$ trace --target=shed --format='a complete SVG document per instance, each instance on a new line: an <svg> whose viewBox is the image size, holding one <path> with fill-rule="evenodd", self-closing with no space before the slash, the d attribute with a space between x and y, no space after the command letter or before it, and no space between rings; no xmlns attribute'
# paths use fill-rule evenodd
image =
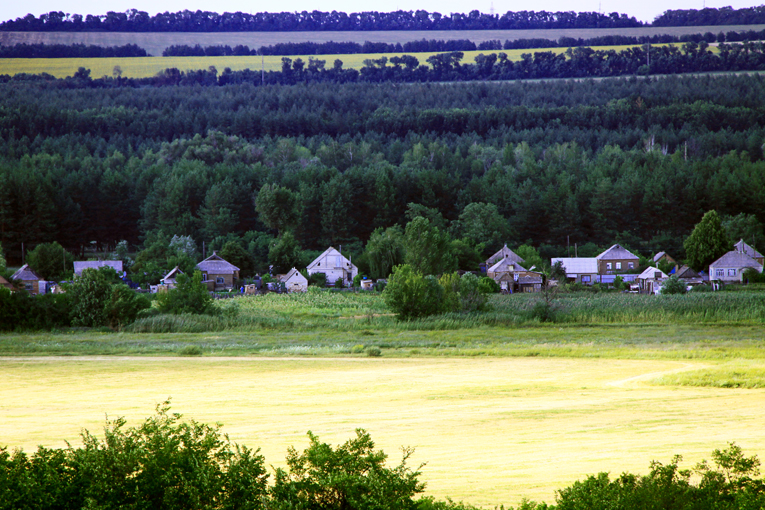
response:
<svg viewBox="0 0 765 510"><path fill-rule="evenodd" d="M177 282L176 279L178 275L185 274L178 268L180 267L176 266L161 279L161 283L169 288L174 288Z"/></svg>
<svg viewBox="0 0 765 510"><path fill-rule="evenodd" d="M684 265L677 270L675 274L681 280L688 285L700 285L705 283L701 275L686 265Z"/></svg>
<svg viewBox="0 0 765 510"><path fill-rule="evenodd" d="M228 262L219 256L214 252L211 256L199 263L196 267L203 274L203 281L207 284L208 288L212 287L216 290L221 290L232 289L235 284L235 280L239 279L239 268ZM213 282L211 284L206 282Z"/></svg>
<svg viewBox="0 0 765 510"><path fill-rule="evenodd" d="M24 264L18 271L11 276L11 279L15 281L20 282L24 289L30 294L35 295L40 293L40 283L42 279L39 275L30 268L28 264Z"/></svg>
<svg viewBox="0 0 765 510"><path fill-rule="evenodd" d="M308 281L294 266L286 275L279 275L278 280L284 284L287 291L290 292L306 292L308 287Z"/></svg>
<svg viewBox="0 0 765 510"><path fill-rule="evenodd" d="M326 280L327 284L333 284L339 279L343 282L344 286L351 286L353 279L358 273L358 268L354 265L336 249L330 247L307 266L308 274L322 273L326 275Z"/></svg>
<svg viewBox="0 0 765 510"><path fill-rule="evenodd" d="M124 274L123 262L119 260L115 261L109 260L105 261L76 261L73 263L75 275L76 277L82 276L82 272L86 269L98 269L102 267L110 267L114 269L120 277Z"/></svg>
<svg viewBox="0 0 765 510"><path fill-rule="evenodd" d="M655 294L660 290L661 282L668 278L668 275L656 267L648 267L637 277L640 293Z"/></svg>

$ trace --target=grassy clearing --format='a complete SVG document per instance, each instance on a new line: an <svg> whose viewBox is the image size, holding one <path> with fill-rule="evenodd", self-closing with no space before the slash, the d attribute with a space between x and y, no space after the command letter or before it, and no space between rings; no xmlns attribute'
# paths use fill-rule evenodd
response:
<svg viewBox="0 0 765 510"><path fill-rule="evenodd" d="M90 69L92 77L112 76L115 66L119 66L124 77L141 78L150 77L167 68L176 68L182 71L206 69L213 65L220 73L227 67L235 71L247 69L273 71L281 70L282 56L264 56L262 62L259 56L223 56L219 57L150 57L104 58L12 59L0 59L0 74L14 75L19 73L38 74L45 72L59 78L71 76L81 67ZM379 59L384 56L390 58L404 53L372 54L320 55L311 57L326 61L326 67L331 68L336 58L340 59L346 69L361 69L366 59ZM513 61L521 61L521 54L550 51L556 54L564 53L568 48L542 48L544 49L502 50ZM498 51L469 51L464 53L463 63L473 63L476 56L481 53L486 54L498 53ZM417 57L422 65L429 65L425 60L436 53L406 53ZM621 51L632 46L604 46L592 49L613 50ZM300 58L307 62L310 56L304 55L288 56L292 59Z"/></svg>
<svg viewBox="0 0 765 510"><path fill-rule="evenodd" d="M332 358L321 359L176 357L172 358L0 358L0 443L30 450L38 444L62 448L66 439L76 446L82 426L100 434L104 416L125 416L132 425L151 413L155 404L172 395L174 411L207 423L221 422L234 441L262 449L267 465L283 466L287 446L306 447L305 432L310 429L324 440L337 444L350 437L355 427L364 427L395 462L400 445L417 447L412 463L427 462L422 477L428 484L428 493L490 507L517 503L523 496L551 502L555 490L598 471L646 473L651 459L667 461L675 454L683 454L687 468L733 440L749 454L765 455L765 439L760 432L765 413L765 390L654 386L648 383L658 377L717 366L711 362L525 358L442 359ZM760 360L750 367L765 367Z"/></svg>
<svg viewBox="0 0 765 510"><path fill-rule="evenodd" d="M729 363L724 366L666 375L657 380L657 384L672 386L709 387L724 388L743 388L752 389L765 388L765 368L760 364L742 360L735 362Z"/></svg>
<svg viewBox="0 0 765 510"><path fill-rule="evenodd" d="M430 31L324 32L240 32L218 33L137 33L71 32L0 32L0 44L9 45L21 43L72 44L79 43L106 46L119 46L127 44L136 44L156 56L161 55L163 50L172 45L229 45L233 47L240 44L255 48L272 45L277 43L310 41L319 43L329 41L362 43L367 41L393 43L402 43L424 39L448 40L467 39L477 43L490 40L498 41L538 38L557 40L562 37L569 37L586 39L608 35L619 35L635 37L668 34L676 36L710 32L714 33L765 29L765 25L747 25L743 26L676 27L651 27L604 29L495 30L461 31Z"/></svg>

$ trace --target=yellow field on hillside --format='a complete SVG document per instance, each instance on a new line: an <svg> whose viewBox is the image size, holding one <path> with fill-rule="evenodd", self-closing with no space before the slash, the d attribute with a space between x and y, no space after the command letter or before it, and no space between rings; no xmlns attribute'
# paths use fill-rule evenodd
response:
<svg viewBox="0 0 765 510"><path fill-rule="evenodd" d="M0 74L14 75L21 73L39 74L45 72L59 78L73 75L79 67L90 69L92 77L112 76L115 66L119 66L122 71L122 76L138 78L150 77L167 68L176 68L183 71L205 69L214 66L220 74L227 67L236 71L244 69L274 71L281 69L283 56L265 56L262 61L260 56L228 57L142 57L120 58L94 58L90 59L76 58L44 59L0 59ZM363 67L366 59L379 59L383 56L390 57L403 55L403 53L383 54L315 55L311 57L326 61L326 68L332 68L335 59L340 59L346 69L352 68L359 69ZM556 54L564 53L568 48L541 48L543 49L502 50L512 61L521 61L521 54L550 51ZM464 53L463 63L473 63L476 56L480 54L500 53L497 51L470 51ZM427 58L437 53L406 53L416 57L423 64L427 65ZM632 46L605 46L592 48L596 50L622 50ZM302 58L307 64L309 56L289 56L290 59Z"/></svg>
<svg viewBox="0 0 765 510"><path fill-rule="evenodd" d="M32 450L37 444L64 448L64 439L79 447L79 431L84 427L101 436L104 416L126 416L129 425L138 425L162 400L172 396L173 411L206 423L221 422L233 441L262 449L267 465L283 466L288 446L307 447L306 431L311 430L324 441L338 444L352 437L355 428L364 427L395 464L400 458L399 445L417 448L411 464L426 462L420 479L427 482L427 493L440 498L449 497L487 507L517 503L523 497L553 502L555 490L600 471L646 473L651 460L669 461L675 453L684 455L683 467L689 468L733 440L749 455L765 456L765 437L761 432L765 414L765 390L706 388L651 385L660 377L702 368L738 365L763 369L763 360L726 362L539 358L463 358L397 359L375 358L128 358L96 357L0 358L0 444Z"/></svg>

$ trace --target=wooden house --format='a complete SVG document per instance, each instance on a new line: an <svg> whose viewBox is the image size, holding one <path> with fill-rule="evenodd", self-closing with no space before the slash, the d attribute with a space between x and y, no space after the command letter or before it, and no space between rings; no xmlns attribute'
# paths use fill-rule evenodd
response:
<svg viewBox="0 0 765 510"><path fill-rule="evenodd" d="M617 243L596 257L598 272L599 275L610 275L631 272L639 267L639 257L633 254L628 250L622 247Z"/></svg>
<svg viewBox="0 0 765 510"><path fill-rule="evenodd" d="M334 284L339 279L343 282L344 286L351 286L353 279L358 273L358 268L354 265L337 250L332 247L330 247L306 267L309 275L317 273L321 273L325 274L327 284Z"/></svg>
<svg viewBox="0 0 765 510"><path fill-rule="evenodd" d="M175 268L174 268L162 278L160 283L167 286L169 288L174 288L177 283L176 279L178 275L184 274L177 265Z"/></svg>
<svg viewBox="0 0 765 510"><path fill-rule="evenodd" d="M220 290L228 290L232 289L239 278L239 268L226 261L215 253L195 266L202 273L203 281L208 287L208 289L212 288L217 291Z"/></svg>
<svg viewBox="0 0 765 510"><path fill-rule="evenodd" d="M504 259L509 259L514 262L521 263L526 261L509 248L506 243L501 249L490 257L483 263L481 265L481 271L488 273L488 269L494 265L498 262Z"/></svg>
<svg viewBox="0 0 765 510"><path fill-rule="evenodd" d="M32 295L40 294L40 282L44 280L30 268L28 264L25 264L15 273L11 277L12 280L19 283L22 288Z"/></svg>
<svg viewBox="0 0 765 510"><path fill-rule="evenodd" d="M284 284L287 291L290 292L307 292L308 286L308 281L296 268L292 268L286 275L278 275L276 279Z"/></svg>
<svg viewBox="0 0 765 510"><path fill-rule="evenodd" d="M762 274L764 266L745 253L737 251L730 251L709 265L709 274L710 280L718 280L726 282L741 282L743 273L747 268L753 268Z"/></svg>
<svg viewBox="0 0 765 510"><path fill-rule="evenodd" d="M540 292L543 281L542 273L528 270L523 267L517 262L508 257L500 260L487 270L487 276L494 279L499 285L502 291L513 292Z"/></svg>
<svg viewBox="0 0 765 510"><path fill-rule="evenodd" d="M82 276L82 272L86 269L95 269L97 270L102 267L110 267L115 270L120 277L122 277L124 272L123 262L121 261L104 260L106 261L76 261L73 263L75 276L77 277Z"/></svg>
<svg viewBox="0 0 765 510"><path fill-rule="evenodd" d="M761 265L765 266L765 256L752 247L746 243L742 239L734 245L734 251L738 251L747 255L753 259Z"/></svg>
<svg viewBox="0 0 765 510"><path fill-rule="evenodd" d="M700 285L705 283L703 279L700 274L692 269L688 265L684 265L675 272L677 277L687 285L693 286L696 285Z"/></svg>
<svg viewBox="0 0 765 510"><path fill-rule="evenodd" d="M596 258L590 257L578 257L572 258L552 258L551 262L553 266L560 261L566 273L566 278L570 281L577 282L588 285L598 282L598 263Z"/></svg>

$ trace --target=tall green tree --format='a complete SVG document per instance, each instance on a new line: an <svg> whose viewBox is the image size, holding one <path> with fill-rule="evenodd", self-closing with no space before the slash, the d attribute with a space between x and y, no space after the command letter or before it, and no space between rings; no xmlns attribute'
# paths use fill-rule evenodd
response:
<svg viewBox="0 0 765 510"><path fill-rule="evenodd" d="M289 189L275 184L264 184L254 198L255 208L262 223L272 229L276 230L278 235L281 235L284 231L295 227L299 219L298 195Z"/></svg>
<svg viewBox="0 0 765 510"><path fill-rule="evenodd" d="M273 243L269 251L268 257L272 268L273 274L284 274L294 267L299 269L302 264L302 252L299 244L291 232L287 231Z"/></svg>
<svg viewBox="0 0 765 510"><path fill-rule="evenodd" d="M404 233L400 226L397 225L386 229L377 228L372 234L366 246L366 253L372 278L386 278L395 266L403 263L405 254L405 246Z"/></svg>
<svg viewBox="0 0 765 510"><path fill-rule="evenodd" d="M68 252L57 242L39 244L28 254L27 259L30 266L41 277L46 280L58 280L62 279L73 270L73 255Z"/></svg>
<svg viewBox="0 0 765 510"><path fill-rule="evenodd" d="M697 271L707 268L709 264L732 249L732 243L729 238L722 225L720 217L714 209L706 213L701 220L694 228L691 234L684 242L688 265Z"/></svg>
<svg viewBox="0 0 765 510"><path fill-rule="evenodd" d="M396 315L398 319L405 320L433 315L445 310L444 293L444 288L434 276L426 276L407 264L399 266L395 266L383 293L383 297L387 305Z"/></svg>
<svg viewBox="0 0 765 510"><path fill-rule="evenodd" d="M507 242L510 236L510 231L508 222L499 212L496 205L479 202L474 202L469 204L464 208L457 221L453 223L451 228L452 234L456 237L469 240L475 246L479 244L484 244L485 254L494 253Z"/></svg>
<svg viewBox="0 0 765 510"><path fill-rule="evenodd" d="M450 250L450 238L448 233L441 231L438 227L432 226L429 220L423 217L417 217L406 225L405 233L406 247L405 262L418 272L428 275L440 274L453 271L456 267L456 262Z"/></svg>

